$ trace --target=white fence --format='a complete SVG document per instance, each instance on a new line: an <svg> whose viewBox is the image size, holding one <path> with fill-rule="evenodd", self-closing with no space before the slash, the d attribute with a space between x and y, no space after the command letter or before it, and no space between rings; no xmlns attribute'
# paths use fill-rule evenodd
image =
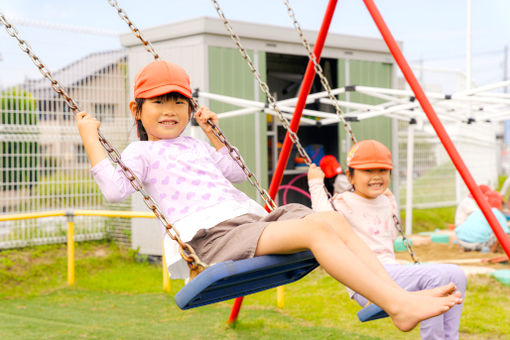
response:
<svg viewBox="0 0 510 340"><path fill-rule="evenodd" d="M429 124L410 125L402 120L399 124L399 155L400 171L399 175L400 191L400 204L403 209L406 205L407 194L412 195L412 208L429 208L455 205L468 194L467 188L459 175L441 143ZM497 165L500 148L496 138L496 128L493 124L487 123L466 124L460 122L445 126L462 158L475 180L479 184L486 184L494 188L498 183ZM412 183L411 190L406 189L406 182L408 178L407 149L411 143L415 143L411 161Z"/></svg>
<svg viewBox="0 0 510 340"><path fill-rule="evenodd" d="M81 142L72 113L61 98L54 92L46 79L36 78L36 80L27 79L21 84L7 87L0 91L0 177L0 208L3 214L9 214L73 208L100 209L126 209L130 202L112 206L106 203L90 175L90 165ZM121 150L128 143L132 127L132 121L127 105L127 56L123 50L89 54L52 74L62 84L82 109L95 115L102 122L101 130L105 137ZM64 218L47 218L35 220L0 222L0 248L18 247L33 244L61 242L65 240L66 223ZM76 217L76 240L103 238L112 225L111 220L94 217ZM28 61L27 68L34 66Z"/></svg>

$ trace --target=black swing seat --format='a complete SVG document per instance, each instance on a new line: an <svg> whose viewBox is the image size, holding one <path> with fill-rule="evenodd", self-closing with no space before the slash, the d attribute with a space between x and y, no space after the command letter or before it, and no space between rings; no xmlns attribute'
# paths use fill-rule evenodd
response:
<svg viewBox="0 0 510 340"><path fill-rule="evenodd" d="M293 282L303 277L319 266L311 251L306 251L287 255L265 255L242 260L221 262L207 268L188 283L176 294L174 298L178 307L184 310L247 295Z"/></svg>

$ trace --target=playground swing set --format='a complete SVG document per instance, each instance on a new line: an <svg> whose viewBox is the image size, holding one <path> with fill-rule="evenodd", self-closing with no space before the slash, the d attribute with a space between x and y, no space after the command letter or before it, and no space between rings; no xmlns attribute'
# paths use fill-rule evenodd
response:
<svg viewBox="0 0 510 340"><path fill-rule="evenodd" d="M145 203L163 225L171 239L178 242L180 254L189 266L191 280L175 296L175 300L180 309L187 309L236 298L228 323L235 322L241 307L243 296L290 283L300 279L312 271L319 265L310 251L286 255L266 255L238 261L228 261L209 266L201 262L192 248L181 240L178 231L170 225L152 197L145 192L141 182L122 161L119 153L98 130L100 141L112 161L119 166L136 191L140 192ZM290 124L281 112L266 83L262 80L254 65L216 0L211 1L240 52L287 132L269 190L265 191L252 173L247 167L238 151L230 144L219 128L209 121L215 135L228 149L230 155L243 170L251 184L256 188L266 204L266 210L271 211L277 206L274 201L293 143L308 166L312 163L296 134L301 116L316 73L318 74L338 117L352 141L356 142L353 132L345 118L338 102L331 89L319 63L320 57L335 8L338 0L330 0L313 51L304 37L303 33L287 0L283 0L303 45L308 52L309 60L293 116ZM451 140L402 54L400 49L372 0L363 0L368 10L427 117L460 174L493 230L505 253L510 256L510 241L499 225L488 204L453 144ZM0 12L0 21L9 35L17 40L21 50L28 55L44 77L49 80L53 89L62 96L73 113L82 111L75 102L36 55L28 43L20 37L18 32ZM140 31L131 21L124 10L119 7L116 0L107 0L141 41L145 49L159 60L159 56L150 42L144 39ZM385 312L376 305L370 304L358 312L358 316L361 321L368 321L388 316ZM398 218L394 216L395 224L413 261L419 263L401 227Z"/></svg>

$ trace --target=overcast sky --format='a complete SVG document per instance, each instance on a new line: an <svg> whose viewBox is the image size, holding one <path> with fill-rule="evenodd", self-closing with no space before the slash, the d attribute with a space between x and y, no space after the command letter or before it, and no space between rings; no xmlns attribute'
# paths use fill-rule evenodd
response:
<svg viewBox="0 0 510 340"><path fill-rule="evenodd" d="M114 9L104 0L77 1L61 0L0 0L0 11L16 23L21 34L48 65L50 69L56 69L92 52L121 47L115 33L128 32L127 25L119 19ZM417 64L421 59L426 67L448 68L465 71L467 7L467 0L376 0L375 2L396 39L403 42L405 56L411 64ZM510 44L510 0L472 0L472 33L473 79L479 86L503 80L503 69L504 47ZM118 0L120 6L125 9L131 19L141 29L202 16L218 17L210 1L204 0L171 1L165 0ZM277 0L238 1L232 0L218 0L228 18L237 20L293 27L282 2ZM361 0L340 0L330 30L330 32L375 37L381 37ZM14 40L1 28L0 33L0 86L6 86L21 81L27 76L36 76L37 72L26 56L22 54ZM315 30L319 28L328 1L295 0L290 2L302 27ZM77 34L68 25L103 32L105 34ZM65 30L36 27L21 24L25 22L50 24Z"/></svg>

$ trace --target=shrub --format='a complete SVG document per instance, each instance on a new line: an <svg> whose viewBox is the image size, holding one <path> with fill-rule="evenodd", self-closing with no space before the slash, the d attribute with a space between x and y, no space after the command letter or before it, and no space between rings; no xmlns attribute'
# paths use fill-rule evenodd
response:
<svg viewBox="0 0 510 340"><path fill-rule="evenodd" d="M1 164L1 179L4 186L5 190L15 190L21 187L32 187L37 181L37 165L38 141L28 141L20 135L27 134L20 131L12 131L5 134L12 138L0 142ZM11 125L32 126L37 124L36 101L28 91L13 88L0 93L0 123L7 126Z"/></svg>

